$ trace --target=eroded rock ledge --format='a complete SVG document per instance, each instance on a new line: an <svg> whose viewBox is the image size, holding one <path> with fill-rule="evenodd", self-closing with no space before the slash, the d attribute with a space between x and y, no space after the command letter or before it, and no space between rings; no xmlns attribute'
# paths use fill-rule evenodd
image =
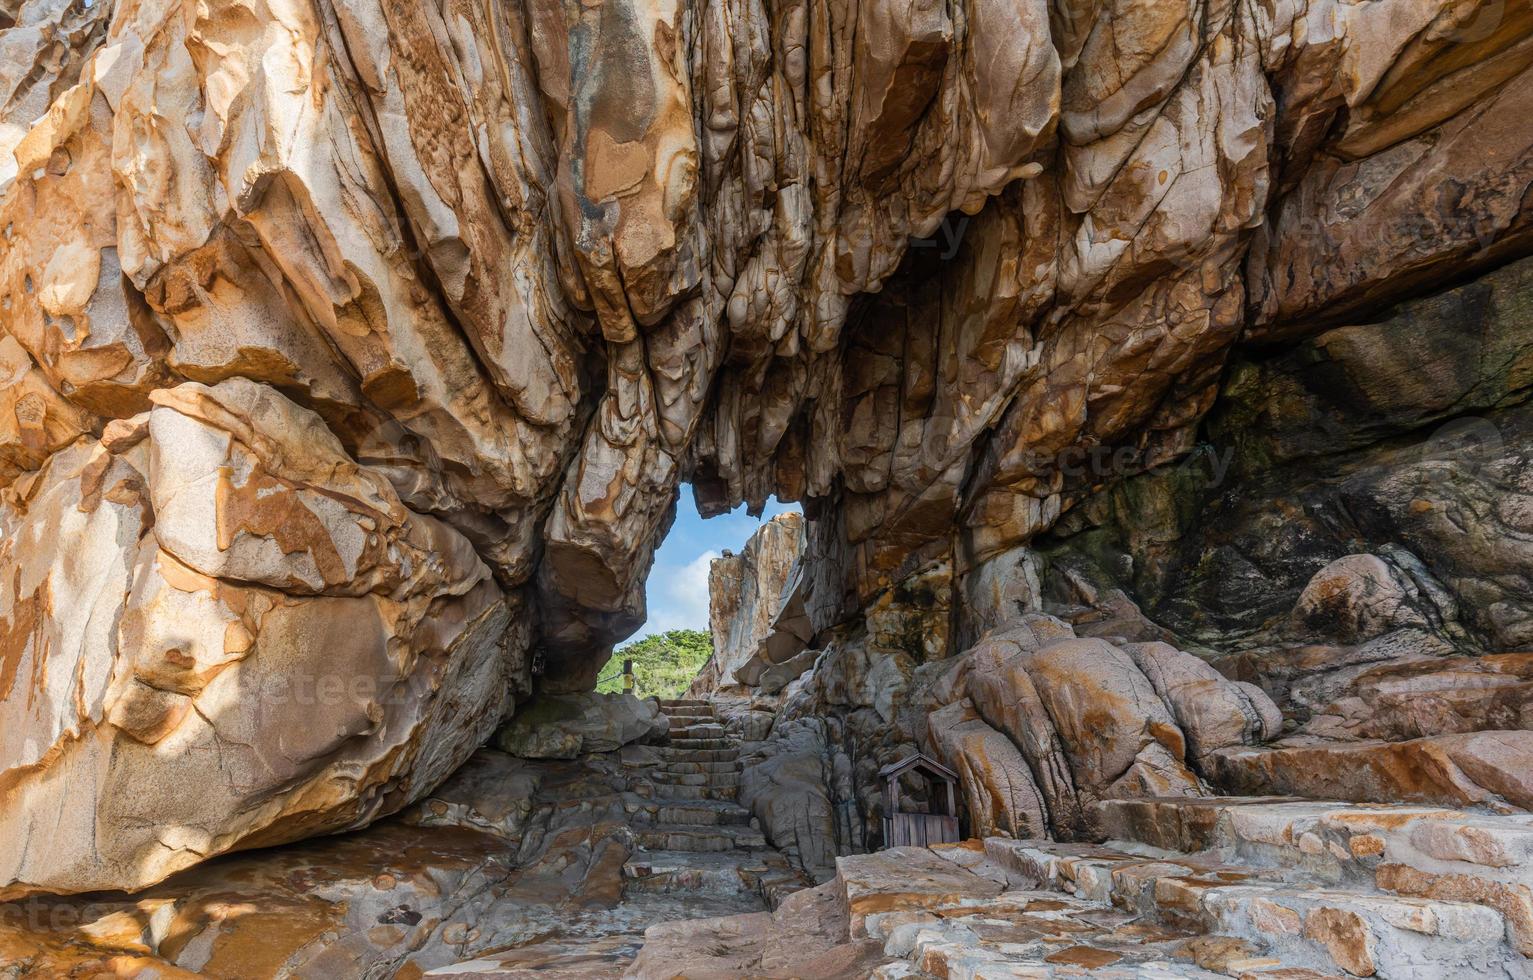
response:
<svg viewBox="0 0 1533 980"><path fill-rule="evenodd" d="M1162 786L1228 771L1259 782L1248 734L1276 735L1252 691L1192 667L1193 654L1274 697L1292 738L1392 745L1423 737L1372 720L1397 685L1367 669L1415 670L1518 650L1529 636L1525 295L1519 263L1533 250L1533 13L1501 0L1190 2L967 0L928 4L715 2L494 5L327 0L230 4L33 0L0 6L0 660L0 895L146 885L213 854L357 826L418 799L462 763L520 698L587 688L613 643L644 620L642 581L685 479L708 514L771 496L805 502L807 544L791 610L794 668L822 665L784 689L782 736L829 744L829 795L864 798L867 766L929 729L925 710L949 704L954 755L1002 730L974 683L949 702L912 699L908 679L1033 612L1068 624L1082 659L1120 665L1153 737L1113 743L1111 774ZM1437 477L1430 433L1471 412L1495 429L1494 459ZM1182 669L1241 716L1239 745L1176 706ZM1450 713L1458 736L1512 729L1507 697ZM1497 807L1521 798L1474 752L1454 764ZM1185 483L1233 447L1213 487Z"/></svg>

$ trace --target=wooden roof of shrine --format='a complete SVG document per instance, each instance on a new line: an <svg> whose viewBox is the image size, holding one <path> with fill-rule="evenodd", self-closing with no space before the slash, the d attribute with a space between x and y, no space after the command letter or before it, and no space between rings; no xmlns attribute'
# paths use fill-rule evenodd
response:
<svg viewBox="0 0 1533 980"><path fill-rule="evenodd" d="M910 769L919 767L940 778L955 783L959 777L955 771L919 752L879 769L879 775L886 780L894 779Z"/></svg>

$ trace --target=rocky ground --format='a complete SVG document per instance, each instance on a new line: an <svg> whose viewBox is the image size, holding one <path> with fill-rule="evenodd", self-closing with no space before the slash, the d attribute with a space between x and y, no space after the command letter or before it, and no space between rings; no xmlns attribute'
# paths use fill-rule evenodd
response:
<svg viewBox="0 0 1533 980"><path fill-rule="evenodd" d="M406 813L364 831L218 859L138 894L100 893L67 899L37 898L0 906L0 976L48 979L67 976L266 978L481 976L615 977L623 974L642 945L644 930L660 922L768 909L807 883L757 831L749 812L738 806L738 746L702 702L671 702L662 716L649 701L649 718L660 720L659 744L569 752L569 738L546 743L544 749L578 759L530 760L483 748L443 787ZM637 711L613 697L605 737L628 743L618 719L631 719ZM571 720L589 741L595 732L594 711Z"/></svg>
<svg viewBox="0 0 1533 980"><path fill-rule="evenodd" d="M1351 743L1348 762L1291 757L1305 749L1263 743L1278 714L1269 701L1170 646L1084 640L1059 618L1028 615L927 679L929 745L958 767L968 827L981 836L950 845L846 854L847 814L830 804L838 775L824 772L824 731L776 718L765 697L649 701L595 694L548 697L520 713L440 788L396 817L359 832L217 858L141 892L33 898L0 906L0 959L10 977L322 977L779 978L966 978L1101 976L1105 978L1523 977L1533 945L1533 823L1515 794L1466 798L1461 809L1214 795L1200 773L1223 779L1254 755L1271 760L1263 770L1314 785L1367 786L1356 762L1372 743ZM1118 705L1108 717L1070 715L1105 703ZM1043 726L1056 733L1050 743L1025 739ZM1410 758L1383 776L1422 769ZM1033 772L1055 772L1060 783L1035 782Z"/></svg>
<svg viewBox="0 0 1533 980"><path fill-rule="evenodd" d="M1533 820L1428 808L1361 806L1254 798L1162 799L1098 803L1098 819L1109 839L1105 846L998 838L927 848L900 848L838 859L833 881L789 899L777 912L652 926L630 976L649 978L861 976L882 978L1040 978L1088 975L1106 978L1270 978L1274 980L1354 976L1390 978L1525 976L1533 909Z"/></svg>

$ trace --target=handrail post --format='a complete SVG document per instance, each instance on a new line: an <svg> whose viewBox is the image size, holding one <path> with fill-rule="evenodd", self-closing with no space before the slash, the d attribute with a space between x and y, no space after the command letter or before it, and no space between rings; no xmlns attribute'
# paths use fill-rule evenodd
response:
<svg viewBox="0 0 1533 980"><path fill-rule="evenodd" d="M633 669L633 659L625 659L623 666L623 691L627 694L634 694L636 686L636 681Z"/></svg>

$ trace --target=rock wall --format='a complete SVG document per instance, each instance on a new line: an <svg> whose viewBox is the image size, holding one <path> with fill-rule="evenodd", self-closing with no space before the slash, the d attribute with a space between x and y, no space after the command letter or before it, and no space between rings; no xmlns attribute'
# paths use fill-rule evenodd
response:
<svg viewBox="0 0 1533 980"><path fill-rule="evenodd" d="M1288 720L1287 735L1270 750L1221 752L1214 761L1218 782L1232 791L1523 808L1533 802L1520 775L1530 761L1528 624L1533 618L1529 466L1533 351L1527 335L1533 268L1523 259L1444 292L1396 304L1365 323L1338 325L1279 351L1252 350L1235 361L1197 457L1180 467L1128 480L1085 504L1037 543L1041 605L1075 609L1085 629L1180 636L1228 676L1258 684L1278 701ZM1111 618L1086 610L1108 595L1121 611Z"/></svg>
<svg viewBox="0 0 1533 980"><path fill-rule="evenodd" d="M740 693L746 685L736 672L747 665L767 638L784 605L784 591L804 546L803 518L799 513L784 513L763 524L745 544L739 554L727 552L711 562L709 577L709 621L714 651L687 693L688 697L704 697L721 691Z"/></svg>
<svg viewBox="0 0 1533 980"><path fill-rule="evenodd" d="M1129 648L1161 640L1271 692L1295 725L1353 726L1383 681L1356 681L1370 663L1515 651L1529 635L1521 261L1533 250L1533 12L1502 0L1186 2L961 0L922 4L637 0L498 5L308 0L223 5L30 0L0 7L0 399L0 793L0 892L141 886L214 853L353 826L419 798L463 760L521 696L587 689L614 642L643 622L643 579L685 479L707 515L776 496L804 502L807 544L790 632L822 665L782 691L818 721L840 794L903 734L929 731L906 684L1032 611L1051 611L1130 678L1138 713L1163 731L1125 756L1175 782L1208 757L1174 748L1194 727ZM1431 431L1468 413L1484 416L1501 440L1485 465L1433 466ZM306 705L255 690L334 675L367 683ZM1501 799L1499 769L1464 763L1464 779ZM1488 698L1482 725L1508 726L1509 699ZM1293 641L1285 626L1340 631L1321 643ZM1224 493L1185 486L1217 463Z"/></svg>

